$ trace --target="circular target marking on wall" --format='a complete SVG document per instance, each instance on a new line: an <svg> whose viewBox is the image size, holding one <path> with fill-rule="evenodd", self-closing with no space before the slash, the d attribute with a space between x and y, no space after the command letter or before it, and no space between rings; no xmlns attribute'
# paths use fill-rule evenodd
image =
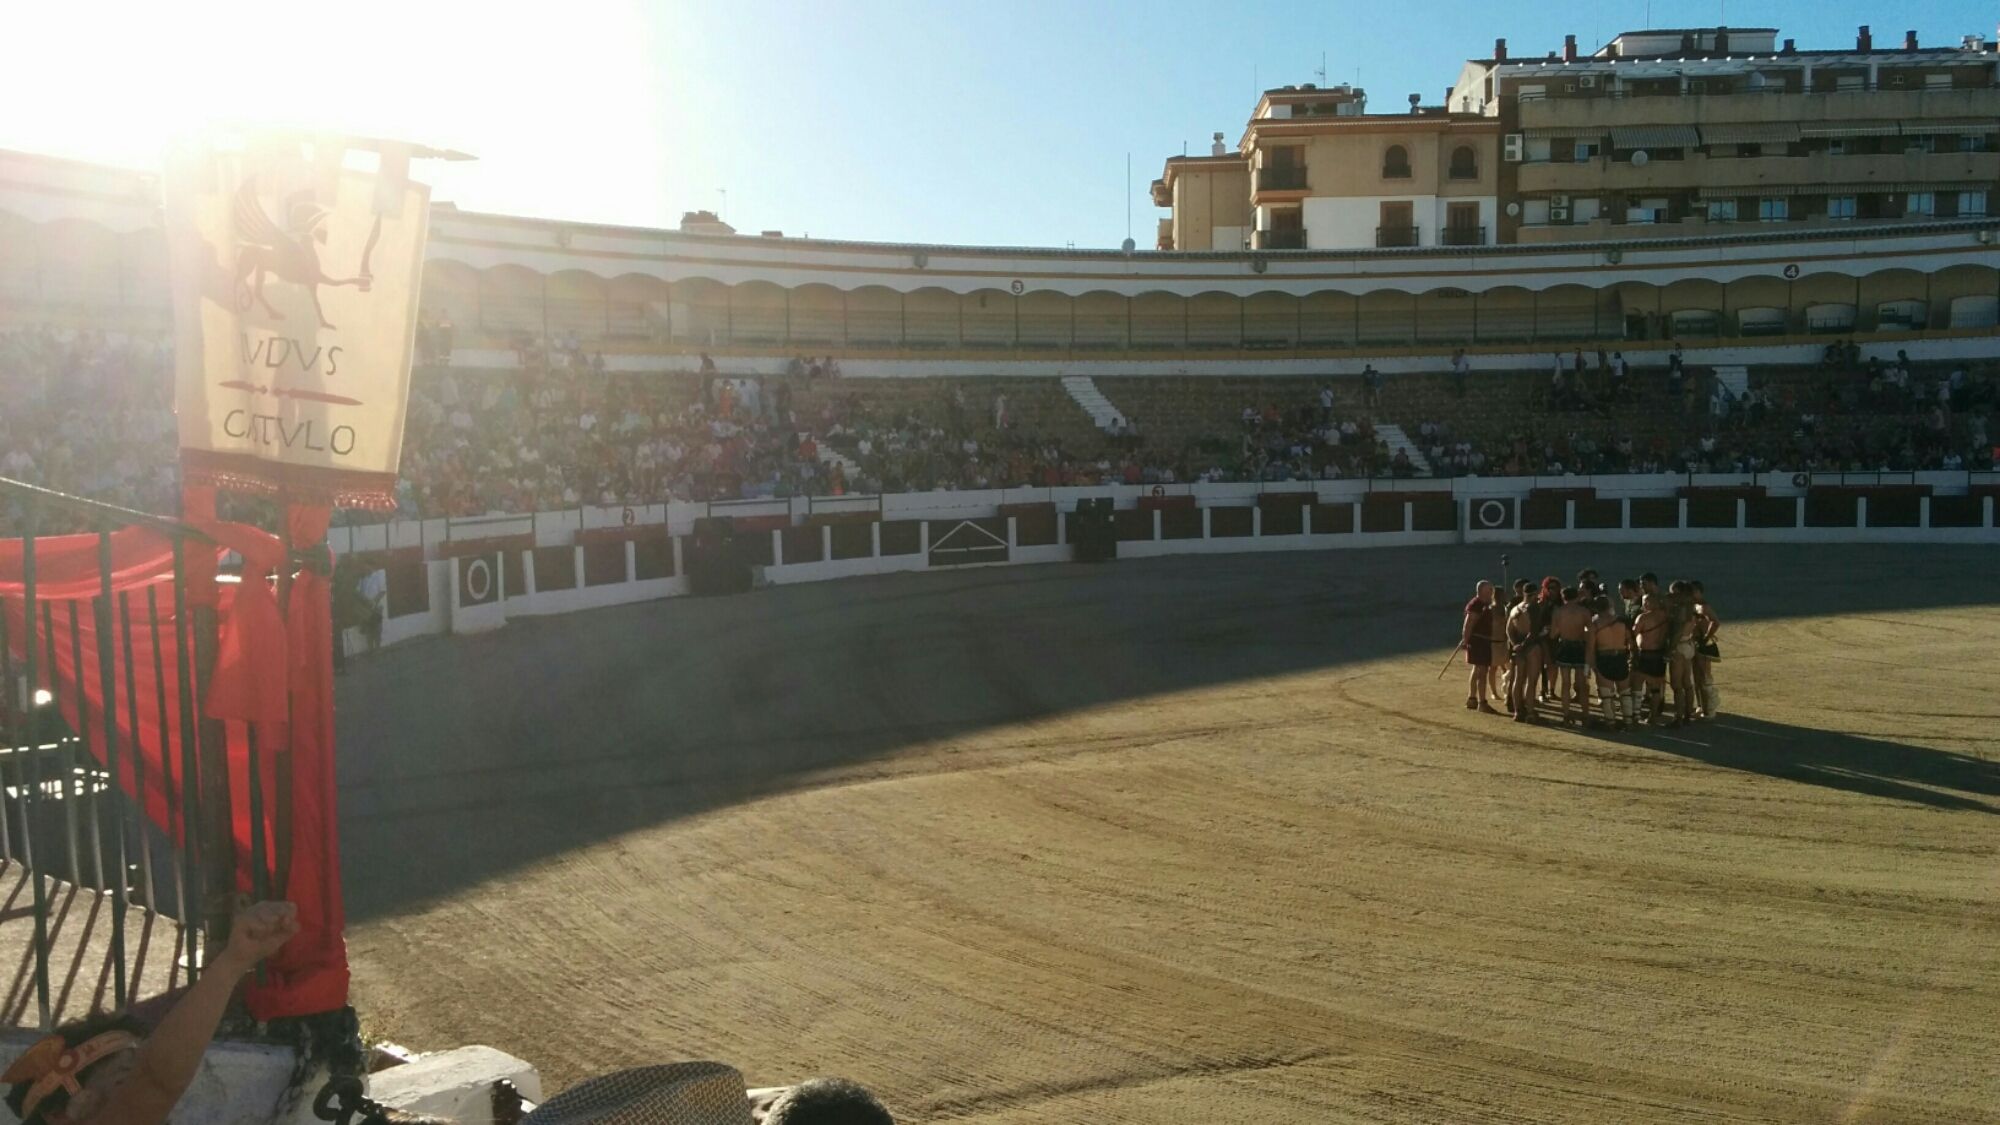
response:
<svg viewBox="0 0 2000 1125"><path fill-rule="evenodd" d="M468 603L483 602L491 598L493 593L493 577L491 565L486 558L477 558L466 565L463 582L465 599Z"/></svg>
<svg viewBox="0 0 2000 1125"><path fill-rule="evenodd" d="M1480 503L1475 510L1475 517L1483 528L1498 528L1509 525L1511 521L1508 505L1500 500L1489 499Z"/></svg>

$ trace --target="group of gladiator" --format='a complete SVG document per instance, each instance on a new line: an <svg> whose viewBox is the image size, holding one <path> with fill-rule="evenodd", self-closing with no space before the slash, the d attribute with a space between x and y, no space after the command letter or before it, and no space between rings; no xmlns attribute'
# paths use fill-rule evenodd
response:
<svg viewBox="0 0 2000 1125"><path fill-rule="evenodd" d="M1553 575L1536 584L1526 578L1513 581L1510 600L1501 605L1495 584L1481 580L1465 609L1461 644L1469 669L1467 709L1499 715L1498 700L1516 722L1535 722L1543 706L1553 707L1562 723L1623 730L1641 725L1672 727L1715 717L1720 707L1713 666L1719 658L1718 623L1699 581L1675 580L1663 590L1652 572L1606 587L1595 570L1584 569L1568 587ZM1590 705L1594 680L1597 712Z"/></svg>

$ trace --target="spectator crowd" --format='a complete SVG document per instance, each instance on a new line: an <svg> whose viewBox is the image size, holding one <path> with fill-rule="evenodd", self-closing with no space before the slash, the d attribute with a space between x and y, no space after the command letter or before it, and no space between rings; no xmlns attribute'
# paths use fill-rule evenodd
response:
<svg viewBox="0 0 2000 1125"><path fill-rule="evenodd" d="M688 500L1114 483L1317 480L1372 476L1989 469L1994 465L1992 418L2000 403L1994 366L1863 360L1850 344L1829 345L1819 367L1762 372L1740 389L1681 363L1677 346L1665 373L1629 373L1621 355L1556 355L1547 381L1494 375L1531 390L1517 401L1476 394L1461 356L1449 376L1385 376L1371 367L1360 372L1358 400L1344 406L1330 381L1291 400L1251 402L1176 449L1153 443L1138 422L1122 416L1112 433L1085 428L1066 439L1022 407L1025 380L926 379L891 393L841 377L836 359L798 357L781 376L726 374L705 356L679 372L617 372L573 337L518 337L513 369L476 370L453 366L452 328L445 320L420 326L396 515L415 518ZM176 487L171 345L163 338L29 327L0 333L0 475L144 510L173 511ZM1376 427L1395 417L1427 466L1385 444ZM1446 379L1434 395L1400 393L1430 378Z"/></svg>

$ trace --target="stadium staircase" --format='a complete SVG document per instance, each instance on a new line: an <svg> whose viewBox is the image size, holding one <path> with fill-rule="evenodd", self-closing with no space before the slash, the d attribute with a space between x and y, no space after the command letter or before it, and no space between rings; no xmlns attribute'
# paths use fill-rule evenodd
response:
<svg viewBox="0 0 2000 1125"><path fill-rule="evenodd" d="M1408 436L1401 426L1389 423L1377 422L1374 427L1376 436L1387 448L1392 458L1399 449L1404 452L1415 469L1415 475L1419 477L1431 477L1433 473L1432 467L1421 449Z"/></svg>
<svg viewBox="0 0 2000 1125"><path fill-rule="evenodd" d="M1109 432L1123 415L1097 387L1089 376L1066 376L1061 379L1062 386L1072 400L1088 414L1099 429Z"/></svg>
<svg viewBox="0 0 2000 1125"><path fill-rule="evenodd" d="M1716 382L1727 389L1732 396L1740 399L1749 388L1749 370L1747 366L1719 366L1712 369Z"/></svg>

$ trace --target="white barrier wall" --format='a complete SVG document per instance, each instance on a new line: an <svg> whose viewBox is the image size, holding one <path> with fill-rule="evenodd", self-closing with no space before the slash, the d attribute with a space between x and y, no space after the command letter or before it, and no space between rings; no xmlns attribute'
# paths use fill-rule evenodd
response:
<svg viewBox="0 0 2000 1125"><path fill-rule="evenodd" d="M418 636L492 630L514 617L551 615L687 595L686 538L703 515L763 519L798 531L813 516L861 514L871 527L867 552L836 559L834 527L822 523L806 559L787 558L784 528L747 532L768 537L770 563L757 568L755 584L776 586L947 566L937 541L975 520L983 561L950 565L1021 565L1072 560L1067 521L1081 499L1107 497L1124 513L1152 505L1150 519L1129 520L1117 548L1120 557L1425 546L1474 543L1594 542L2000 544L1994 508L2000 473L1950 473L1697 475L1250 483L1017 489L601 508L333 529L328 538L336 553L397 548L422 550L427 609L386 618L382 635L385 646ZM1808 518L1808 495L1817 489L1907 489L1920 485L1953 505L1957 526L1934 523L1931 496L1903 503L1901 518L1871 523L1867 496L1855 494L1850 513L1834 504L1846 526L1821 526ZM607 544L599 550L623 549L623 567L614 580L590 584L580 534L622 529L671 537L671 577L640 578L635 540ZM1026 542L1018 514L999 524L998 514L1012 505L1054 505L1054 542ZM1707 501L1707 520L1692 520L1684 489L1759 489L1763 519L1752 519L1749 499ZM1267 529L1261 498L1304 494L1298 531ZM536 583L535 554L570 550L571 586L543 589ZM1589 492L1600 527L1578 521L1579 500L1564 499L1557 519L1545 498L1532 521L1526 514L1536 494ZM883 528L914 524L914 551L884 551ZM1221 534L1214 523L1223 509L1249 512L1248 534ZM1190 519L1170 536L1164 503L1199 512L1199 535ZM1390 514L1390 526L1365 529L1362 514L1370 508ZM501 596L507 572L521 568L512 596ZM1634 518L1642 503L1653 516ZM1604 517L1615 503L1615 526Z"/></svg>

